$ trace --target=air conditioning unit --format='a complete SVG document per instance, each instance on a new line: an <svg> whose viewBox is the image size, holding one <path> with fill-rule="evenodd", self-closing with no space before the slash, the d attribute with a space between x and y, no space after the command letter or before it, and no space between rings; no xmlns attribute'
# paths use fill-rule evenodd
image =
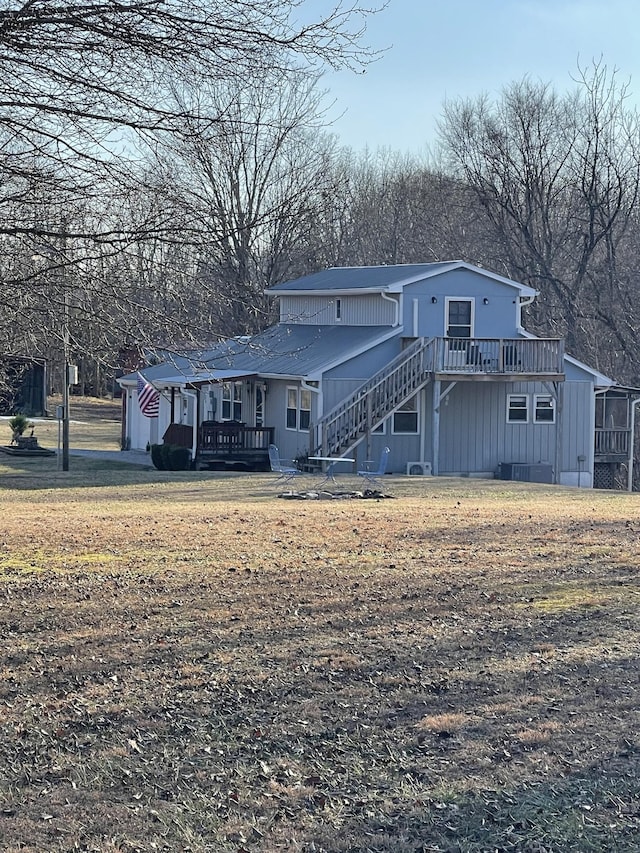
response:
<svg viewBox="0 0 640 853"><path fill-rule="evenodd" d="M407 462L406 467L406 474L414 476L416 475L421 476L432 474L432 466L430 462Z"/></svg>

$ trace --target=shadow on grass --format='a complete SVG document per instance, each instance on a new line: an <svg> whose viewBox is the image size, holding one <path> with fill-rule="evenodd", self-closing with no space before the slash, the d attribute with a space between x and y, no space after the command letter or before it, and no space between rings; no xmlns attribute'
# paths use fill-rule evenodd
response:
<svg viewBox="0 0 640 853"><path fill-rule="evenodd" d="M509 600L486 602L468 577L460 585L460 574L378 568L370 577L321 565L285 566L277 572L208 570L194 565L193 554L164 574L122 569L16 577L15 593L5 597L4 675L0 696L5 708L0 766L8 785L2 800L6 838L20 850L68 851L71 837L93 850L189 850L201 853L272 853L281 849L322 853L494 853L635 853L640 829L640 799L637 788L640 752L636 731L637 645L635 602L621 602L616 610L522 616ZM607 579L609 568L605 560L591 572ZM29 838L31 847L17 847L19 838ZM616 636L623 620L628 636Z"/></svg>
<svg viewBox="0 0 640 853"><path fill-rule="evenodd" d="M123 461L112 461L72 455L70 459L69 472L58 470L57 458L28 458L0 456L0 489L11 490L60 490L122 486L188 482L199 483L251 477L251 474L243 474L218 472L181 471L177 472L159 471L151 465L145 466Z"/></svg>

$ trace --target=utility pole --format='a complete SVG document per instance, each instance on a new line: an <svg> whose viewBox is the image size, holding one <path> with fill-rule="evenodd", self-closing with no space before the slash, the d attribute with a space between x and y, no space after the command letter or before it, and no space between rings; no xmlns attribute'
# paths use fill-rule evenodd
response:
<svg viewBox="0 0 640 853"><path fill-rule="evenodd" d="M63 343L63 377L62 400L63 411L62 426L62 471L69 472L69 388L70 384L69 361L69 340L70 336L69 325L69 302L67 286L66 264L67 234L67 220L62 218L62 248L60 253L62 260L60 271L63 295L62 339Z"/></svg>
<svg viewBox="0 0 640 853"><path fill-rule="evenodd" d="M65 279L63 274L63 297L64 301L63 316L63 377L62 400L63 411L62 426L62 471L69 471L69 382L70 378L69 373L69 311L68 298Z"/></svg>

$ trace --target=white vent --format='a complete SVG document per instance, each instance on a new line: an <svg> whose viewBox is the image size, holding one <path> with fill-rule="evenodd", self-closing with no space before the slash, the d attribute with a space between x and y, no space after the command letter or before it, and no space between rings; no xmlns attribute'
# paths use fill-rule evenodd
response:
<svg viewBox="0 0 640 853"><path fill-rule="evenodd" d="M407 475L419 475L417 476L431 475L432 471L432 467L430 462L408 462L406 466L406 471Z"/></svg>

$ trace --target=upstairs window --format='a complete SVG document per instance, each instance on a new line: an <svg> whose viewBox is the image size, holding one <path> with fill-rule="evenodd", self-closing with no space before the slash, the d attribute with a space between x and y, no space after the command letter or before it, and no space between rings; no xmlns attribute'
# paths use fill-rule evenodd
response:
<svg viewBox="0 0 640 853"><path fill-rule="evenodd" d="M334 303L335 307L335 321L341 321L342 317L342 303L341 298L336 298Z"/></svg>
<svg viewBox="0 0 640 853"><path fill-rule="evenodd" d="M447 337L456 338L472 338L473 314L473 300L469 299L447 299Z"/></svg>

